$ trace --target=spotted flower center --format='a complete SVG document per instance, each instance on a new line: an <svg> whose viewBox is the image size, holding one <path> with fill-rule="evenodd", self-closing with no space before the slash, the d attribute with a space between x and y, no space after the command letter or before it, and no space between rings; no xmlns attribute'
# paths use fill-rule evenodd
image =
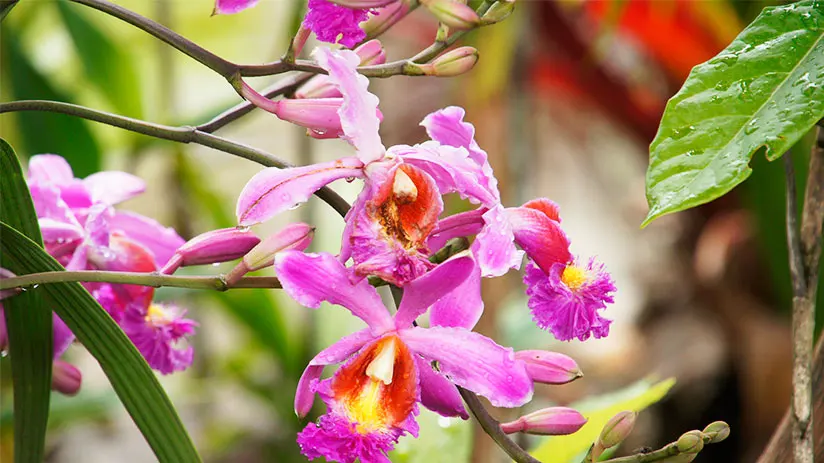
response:
<svg viewBox="0 0 824 463"><path fill-rule="evenodd" d="M391 426L399 426L410 414L417 398L414 365L414 361L407 347L397 336L391 335L383 338L366 347L354 360L339 370L332 381L332 392L348 418L358 432L364 434L385 429Z"/></svg>
<svg viewBox="0 0 824 463"><path fill-rule="evenodd" d="M561 276L561 280L571 291L577 291L587 280L587 275L584 269L571 264L566 266Z"/></svg>
<svg viewBox="0 0 824 463"><path fill-rule="evenodd" d="M374 200L372 206L372 214L381 226L385 235L396 240L406 249L413 249L421 247L426 238L435 226L440 210L438 200L438 191L431 178L417 168L407 165L402 165L396 169L391 183L382 188Z"/></svg>

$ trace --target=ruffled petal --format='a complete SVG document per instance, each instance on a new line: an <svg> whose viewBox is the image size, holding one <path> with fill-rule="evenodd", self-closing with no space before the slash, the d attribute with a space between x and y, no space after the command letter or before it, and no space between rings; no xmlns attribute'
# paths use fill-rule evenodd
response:
<svg viewBox="0 0 824 463"><path fill-rule="evenodd" d="M353 277L352 271L346 268L332 255L327 253L311 254L291 250L279 253L275 260L275 270L285 291L300 304L312 308L318 308L323 301L343 306L367 323L376 335L392 329L393 321L383 304L376 290L364 279L358 279L357 283L352 282Z"/></svg>
<svg viewBox="0 0 824 463"><path fill-rule="evenodd" d="M258 0L216 0L213 14L234 14L255 6L258 2Z"/></svg>
<svg viewBox="0 0 824 463"><path fill-rule="evenodd" d="M570 244L569 240L557 221L552 220L542 211L526 207L506 209L506 215L513 230L515 241L526 253L534 261L546 272L556 263L567 263L573 258L569 250Z"/></svg>
<svg viewBox="0 0 824 463"><path fill-rule="evenodd" d="M511 223L507 219L503 206L496 206L483 214L484 226L481 232L477 236L472 248L474 254L481 268L482 276L499 276L505 274L510 268L519 268L525 252L516 248L514 241L514 235Z"/></svg>
<svg viewBox="0 0 824 463"><path fill-rule="evenodd" d="M481 167L470 158L468 151L464 148L438 144L432 141L413 146L399 145L391 147L389 152L403 158L404 162L416 166L428 173L436 182L442 194L457 192L461 197L489 207L501 203L496 196L497 190L491 192L486 185L487 181Z"/></svg>
<svg viewBox="0 0 824 463"><path fill-rule="evenodd" d="M239 197L236 212L239 224L245 226L262 222L280 213L306 201L311 195L322 187L338 179L350 177L361 177L363 164L357 158L344 158L336 161L307 166L284 169L274 168L267 168L258 173L246 184Z"/></svg>
<svg viewBox="0 0 824 463"><path fill-rule="evenodd" d="M318 40L329 43L339 43L348 48L354 47L359 42L366 38L366 33L360 28L359 24L367 19L369 14L369 9L351 8L337 5L326 0L308 0L308 10L303 22L304 27L314 32Z"/></svg>
<svg viewBox="0 0 824 463"><path fill-rule="evenodd" d="M121 326L127 335L144 357L152 368L164 374L168 374L184 370L191 365L193 358L193 347L186 344L185 340L195 333L196 322L184 318L186 312L175 307L153 304L146 312L138 310L127 310L121 322Z"/></svg>
<svg viewBox="0 0 824 463"><path fill-rule="evenodd" d="M482 150L474 139L475 129L472 124L464 121L465 112L463 108L455 106L451 106L428 114L420 124L425 127L431 139L443 145L465 148L469 153L471 158L481 169L484 180L483 186L500 202L500 195L498 190L497 181L494 175L486 152Z"/></svg>
<svg viewBox="0 0 824 463"><path fill-rule="evenodd" d="M421 358L416 358L419 376L421 393L421 403L428 409L446 417L454 417L458 416L466 420L469 416L464 407L463 402L454 384L435 371L429 363Z"/></svg>
<svg viewBox="0 0 824 463"><path fill-rule="evenodd" d="M429 361L437 361L439 371L454 383L485 397L495 406L504 407L515 407L525 404L531 399L533 391L532 382L522 362L516 360L512 348L503 348L487 337L461 328L433 327L427 329L415 327L400 332L400 336L409 348Z"/></svg>
<svg viewBox="0 0 824 463"><path fill-rule="evenodd" d="M456 256L439 265L431 271L409 283L404 288L404 294L395 317L395 326L400 330L408 327L433 304L454 292L469 276L476 266L473 258L467 253Z"/></svg>
<svg viewBox="0 0 824 463"><path fill-rule="evenodd" d="M173 228L164 226L154 220L136 213L125 211L116 211L109 221L110 232L114 234L120 233L149 250L153 254L157 267L162 267L171 257L177 249L185 243Z"/></svg>
<svg viewBox="0 0 824 463"><path fill-rule="evenodd" d="M319 47L312 53L319 65L329 72L329 77L337 86L344 98L344 102L339 111L342 127L348 141L356 149L358 158L365 164L381 159L386 151L381 141L379 133L380 121L378 117L378 98L368 91L369 79L355 71L361 60L355 52L348 50L342 50L334 51L325 47ZM326 1L324 0L310 0L310 6L312 1Z"/></svg>
<svg viewBox="0 0 824 463"><path fill-rule="evenodd" d="M484 304L481 294L481 270L475 261L469 275L456 289L447 294L432 305L430 312L430 326L456 327L470 329L476 325L484 310Z"/></svg>
<svg viewBox="0 0 824 463"><path fill-rule="evenodd" d="M146 187L145 183L141 178L125 172L115 171L105 171L90 175L81 181L90 194L93 202L99 202L111 205L116 204L134 197L144 192Z"/></svg>
<svg viewBox="0 0 824 463"><path fill-rule="evenodd" d="M324 366L343 362L360 349L368 342L375 338L369 329L365 329L342 338L316 355L310 362L300 378L295 395L295 412L301 418L310 412L314 399L314 393L310 388L312 381L320 378Z"/></svg>

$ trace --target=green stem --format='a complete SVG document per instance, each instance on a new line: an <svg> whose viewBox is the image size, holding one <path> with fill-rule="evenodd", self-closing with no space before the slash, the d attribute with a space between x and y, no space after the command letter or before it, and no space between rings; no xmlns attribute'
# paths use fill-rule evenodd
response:
<svg viewBox="0 0 824 463"><path fill-rule="evenodd" d="M100 282L157 287L171 287L225 291L229 289L244 288L281 288L279 280L274 277L245 277L230 286L226 282L222 276L186 276L164 275L153 273L117 272L94 270L86 270L84 271L62 271L35 273L0 279L0 290L31 287L36 285L63 282Z"/></svg>
<svg viewBox="0 0 824 463"><path fill-rule="evenodd" d="M65 114L75 116L158 138L184 143L193 143L208 147L244 158L268 167L288 168L293 167L290 163L264 151L214 135L202 131L190 126L180 127L167 126L113 114L68 103L42 100L24 100L0 104L0 114L9 112L22 111L45 111ZM334 208L341 216L345 216L349 209L348 203L328 187L323 187L314 194Z"/></svg>
<svg viewBox="0 0 824 463"><path fill-rule="evenodd" d="M627 456L609 459L600 461L600 463L646 463L659 462L671 457L677 456L683 454L679 450L676 442L673 442L657 450L646 453L639 453ZM705 445L710 443L712 437L704 436L703 439Z"/></svg>

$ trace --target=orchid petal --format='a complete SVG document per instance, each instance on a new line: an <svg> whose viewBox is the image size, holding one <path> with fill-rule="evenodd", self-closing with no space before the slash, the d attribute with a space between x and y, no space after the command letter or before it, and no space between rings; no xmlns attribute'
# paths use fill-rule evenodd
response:
<svg viewBox="0 0 824 463"><path fill-rule="evenodd" d="M318 308L321 302L325 301L345 307L368 324L375 335L393 328L392 318L386 310L377 292L365 279L361 279L356 283L352 283L353 273L343 266L334 256L328 253L310 254L289 250L278 254L275 259L275 270L285 291L300 304L312 308Z"/></svg>
<svg viewBox="0 0 824 463"><path fill-rule="evenodd" d="M469 418L469 416L465 409L461 398L454 384L435 371L430 364L417 356L416 361L418 371L420 386L421 403L427 408L445 417L452 417L459 416L465 420Z"/></svg>
<svg viewBox="0 0 824 463"><path fill-rule="evenodd" d="M116 211L109 221L110 229L112 233L120 232L127 237L145 247L152 253L158 267L162 267L171 257L178 248L186 242L179 236L175 230L169 227L165 227L156 221L136 213L125 211Z"/></svg>
<svg viewBox="0 0 824 463"><path fill-rule="evenodd" d="M486 185L487 181L481 167L472 160L465 148L442 145L431 141L411 147L404 145L398 145L390 148L390 152L403 158L404 162L416 166L428 173L436 182L442 194L453 192L459 193L461 197L490 207L500 203L497 197L497 190L491 191Z"/></svg>
<svg viewBox="0 0 824 463"><path fill-rule="evenodd" d="M533 391L532 382L522 362L516 360L512 348L503 348L487 337L461 328L435 327L427 328L414 327L400 332L401 338L411 349L429 361L437 361L439 371L452 382L487 398L492 405L502 407L515 407L523 405L531 399Z"/></svg>
<svg viewBox="0 0 824 463"><path fill-rule="evenodd" d="M561 222L559 205L553 201L546 198L537 198L524 203L522 207L537 210L543 212L549 219L559 223Z"/></svg>
<svg viewBox="0 0 824 463"><path fill-rule="evenodd" d="M53 340L54 358L61 356L66 351L73 341L75 337L74 335L65 323L58 317L56 313L53 313Z"/></svg>
<svg viewBox="0 0 824 463"><path fill-rule="evenodd" d="M309 0L307 6L307 12L302 24L304 28L308 29L315 33L318 40L329 43L339 43L350 49L366 38L366 33L360 28L360 24L368 18L370 11L368 6L360 6L358 1L355 5L341 6L327 0ZM378 3L385 3L393 0L382 0Z"/></svg>
<svg viewBox="0 0 824 463"><path fill-rule="evenodd" d="M54 186L43 184L31 183L29 187L36 213L39 219L49 218L57 222L65 223L78 229L82 229L81 225L74 213L60 196L60 192L58 188Z"/></svg>
<svg viewBox="0 0 824 463"><path fill-rule="evenodd" d="M234 14L255 6L258 2L258 0L216 0L215 6L213 11L213 15L222 14Z"/></svg>
<svg viewBox="0 0 824 463"><path fill-rule="evenodd" d="M146 187L144 181L138 177L125 172L115 171L105 171L92 174L81 181L90 194L93 202L101 202L109 205L113 205L134 197L144 192Z"/></svg>
<svg viewBox="0 0 824 463"><path fill-rule="evenodd" d="M285 210L292 208L296 205L304 202L315 192L327 184L342 178L362 176L362 164L358 159L350 157L331 162L285 169L273 168L266 168L254 176L246 185L242 191L238 200L236 212L239 224L245 226L262 222Z"/></svg>
<svg viewBox="0 0 824 463"><path fill-rule="evenodd" d="M481 231L484 222L482 216L486 209L482 208L451 215L439 221L427 240L427 244L431 250L439 250L452 238L475 235Z"/></svg>
<svg viewBox="0 0 824 463"><path fill-rule="evenodd" d="M475 129L472 124L463 121L465 114L464 109L456 106L450 106L427 115L420 124L426 128L427 133L431 139L441 144L456 147L462 147L468 150L470 157L481 169L485 181L484 185L489 192L493 194L496 200L500 201L500 195L498 191L497 181L493 174L492 168L488 161L487 153L481 149L474 139Z"/></svg>
<svg viewBox="0 0 824 463"><path fill-rule="evenodd" d="M314 50L313 55L321 67L328 71L329 77L338 87L344 98L344 102L339 112L342 127L348 141L356 149L358 158L365 164L382 158L386 150L381 141L379 133L380 120L377 115L377 110L379 101L377 97L368 91L369 80L364 76L358 73L356 69L360 63L360 58L355 52L348 50L342 50L334 51L325 47L319 47Z"/></svg>
<svg viewBox="0 0 824 463"><path fill-rule="evenodd" d="M477 236L472 248L484 276L501 276L511 268L519 268L523 257L524 251L519 250L515 247L512 226L507 219L505 209L501 206L497 206L484 213L483 218L485 224L483 229Z"/></svg>
<svg viewBox="0 0 824 463"><path fill-rule="evenodd" d="M404 286L404 294L395 317L395 326L399 329L407 328L434 303L453 292L461 285L473 271L475 264L474 260L469 253L465 252L442 263L434 269Z"/></svg>
<svg viewBox="0 0 824 463"><path fill-rule="evenodd" d="M71 168L67 161L60 155L46 154L32 156L29 161L27 178L29 183L45 183L60 186L69 183L75 179Z"/></svg>
<svg viewBox="0 0 824 463"><path fill-rule="evenodd" d="M54 242L66 242L81 239L83 236L83 230L71 224L62 222L48 218L42 218L38 220L43 239L45 243Z"/></svg>
<svg viewBox="0 0 824 463"><path fill-rule="evenodd" d="M324 366L343 362L374 338L369 329L365 329L342 338L316 355L309 363L299 380L296 392L294 405L297 416L301 418L308 414L312 407L314 400L314 394L310 387L313 380L320 379Z"/></svg>
<svg viewBox="0 0 824 463"><path fill-rule="evenodd" d="M481 294L481 271L477 263L473 261L473 269L467 278L454 290L433 304L430 311L430 326L456 327L470 329L474 327L480 318L484 309L484 304Z"/></svg>
<svg viewBox="0 0 824 463"><path fill-rule="evenodd" d="M554 263L566 263L572 260L572 256L569 250L570 242L559 223L550 218L543 211L527 207L506 209L506 215L514 233L515 242L548 274Z"/></svg>

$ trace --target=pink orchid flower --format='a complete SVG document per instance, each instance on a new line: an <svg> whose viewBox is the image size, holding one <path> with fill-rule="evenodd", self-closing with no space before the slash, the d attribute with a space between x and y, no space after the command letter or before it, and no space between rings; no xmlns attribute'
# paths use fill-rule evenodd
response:
<svg viewBox="0 0 824 463"><path fill-rule="evenodd" d="M296 251L287 251L277 255L275 267L285 291L302 305L316 309L323 301L342 306L367 323L368 327L343 338L311 359L299 382L295 400L296 413L302 417L311 409L315 392L320 394L329 409L317 424L311 423L297 437L304 455L310 458L322 457L340 462L365 461L389 461L385 455L401 435L417 433L417 403L445 416L467 417L455 384L484 396L495 406L516 407L530 401L533 390L532 381L523 362L515 358L514 352L460 324L461 320L473 319L475 315L463 315L464 310L474 310L473 305L465 306L453 297L452 319L432 320L430 328L413 326L413 321L425 312L429 306L450 295L458 284L470 276L476 267L469 253L456 256L405 286L403 299L394 318L385 308L377 292L366 280L358 279L331 254L306 254ZM320 380L324 366L344 363L331 379Z"/></svg>

